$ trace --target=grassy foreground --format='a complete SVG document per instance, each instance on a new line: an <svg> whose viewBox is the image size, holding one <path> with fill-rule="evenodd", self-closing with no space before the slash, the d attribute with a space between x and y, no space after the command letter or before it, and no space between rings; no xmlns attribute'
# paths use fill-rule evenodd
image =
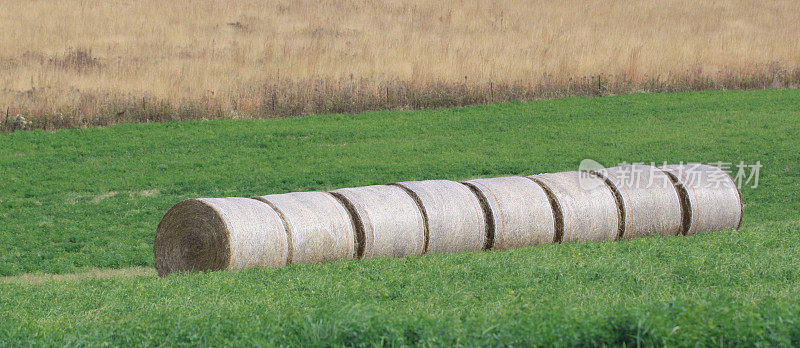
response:
<svg viewBox="0 0 800 348"><path fill-rule="evenodd" d="M150 277L56 281L34 284L0 284L0 345L43 344L184 345L292 345L296 346L384 344L463 345L591 345L614 344L727 346L756 344L800 345L800 256L800 224L784 222L694 237L651 238L619 243L549 245L506 252L485 252L336 263L314 266L170 276L165 279Z"/></svg>
<svg viewBox="0 0 800 348"><path fill-rule="evenodd" d="M414 112L382 112L261 121L223 121L151 124L49 132L31 131L0 135L0 275L76 272L83 269L152 266L152 241L159 218L174 203L184 198L203 196L242 196L436 178L456 179L573 170L584 157L604 163L682 161L763 163L758 189L743 188L745 208L744 229L687 238L648 238L629 242L549 245L507 252L489 252L336 263L280 269L154 277L78 278L40 282L0 281L0 346L30 343L195 344L254 343L337 344L393 343L402 344L657 344L800 344L800 221L798 217L800 189L800 90L739 92L710 92L569 99Z"/></svg>

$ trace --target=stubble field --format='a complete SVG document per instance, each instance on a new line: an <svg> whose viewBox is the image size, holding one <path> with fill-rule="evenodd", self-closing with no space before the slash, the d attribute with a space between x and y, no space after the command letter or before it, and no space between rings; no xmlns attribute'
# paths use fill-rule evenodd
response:
<svg viewBox="0 0 800 348"><path fill-rule="evenodd" d="M74 127L134 122L222 118L267 118L318 113L442 107L569 96L593 96L634 92L797 87L800 82L800 3L788 0L774 0L757 2L712 0L692 1L524 1L454 0L429 2L418 0L370 1L156 1L11 0L0 3L0 104L3 130Z"/></svg>

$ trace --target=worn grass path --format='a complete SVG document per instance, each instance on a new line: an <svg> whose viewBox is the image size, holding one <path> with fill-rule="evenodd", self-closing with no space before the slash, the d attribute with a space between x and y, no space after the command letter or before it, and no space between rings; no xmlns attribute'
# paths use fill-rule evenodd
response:
<svg viewBox="0 0 800 348"><path fill-rule="evenodd" d="M124 277L155 276L157 275L156 269L151 267L132 267L126 268L110 269L112 268L89 269L74 273L56 274L43 274L39 273L0 277L0 284L40 284L52 281L84 280L87 279L104 279Z"/></svg>

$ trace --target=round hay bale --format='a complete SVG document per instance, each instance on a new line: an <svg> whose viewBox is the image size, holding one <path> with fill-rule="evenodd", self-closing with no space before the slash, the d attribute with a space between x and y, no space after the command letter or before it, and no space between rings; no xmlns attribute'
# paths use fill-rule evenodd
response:
<svg viewBox="0 0 800 348"><path fill-rule="evenodd" d="M617 239L619 228L619 213L615 198L612 192L606 185L604 181L591 173L575 171L528 176L543 187L554 204L557 230L557 240L565 242L578 241L605 241Z"/></svg>
<svg viewBox="0 0 800 348"><path fill-rule="evenodd" d="M497 250L504 250L554 242L556 234L555 220L553 215L553 211L546 193L542 187L530 179L522 177L498 177L500 178L476 179L465 182L478 196L480 200L490 214L487 215L487 234L491 240L491 248Z"/></svg>
<svg viewBox="0 0 800 348"><path fill-rule="evenodd" d="M394 184L405 189L417 203L423 215L428 238L427 248L424 252L440 253L471 250L484 250L486 239L486 229L485 214L476 195L466 185L448 180L428 180L426 181L416 181L402 182Z"/></svg>
<svg viewBox="0 0 800 348"><path fill-rule="evenodd" d="M376 185L372 186L338 189L330 192L335 196L347 207L354 219L358 235L363 237L363 249L357 254L364 258L372 258L376 256L398 257L423 254L425 245L425 227L422 214L414 199L410 196L400 187L389 185Z"/></svg>
<svg viewBox="0 0 800 348"><path fill-rule="evenodd" d="M295 264L308 264L340 259L350 259L356 257L357 244L355 226L344 205L329 193L316 191L312 192L299 192L261 196L255 198L268 204L278 213L285 224L290 240L291 247L290 251L289 262Z"/></svg>
<svg viewBox="0 0 800 348"><path fill-rule="evenodd" d="M155 266L161 276L177 271L193 271L235 269L254 267L281 267L287 264L289 249L287 234L278 214L266 204L249 198L200 198L181 201L172 207L164 216L158 226L154 244Z"/></svg>
<svg viewBox="0 0 800 348"><path fill-rule="evenodd" d="M693 235L706 232L728 229L738 229L741 225L743 214L741 194L736 184L727 172L717 167L703 164L685 164L681 165L667 165L660 168L668 174L678 190L683 208L683 227L681 233L685 235Z"/></svg>
<svg viewBox="0 0 800 348"><path fill-rule="evenodd" d="M678 235L681 229L682 215L678 193L667 174L654 166L637 164L620 166L593 171L593 173L603 178L611 189L617 199L622 229L619 233L620 237L628 239L638 237L656 235L671 236Z"/></svg>

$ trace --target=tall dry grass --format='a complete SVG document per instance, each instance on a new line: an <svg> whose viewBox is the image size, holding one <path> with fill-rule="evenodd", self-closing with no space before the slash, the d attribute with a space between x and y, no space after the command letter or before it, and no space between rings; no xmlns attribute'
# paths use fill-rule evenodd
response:
<svg viewBox="0 0 800 348"><path fill-rule="evenodd" d="M270 117L334 111L348 112L372 109L433 107L559 96L715 88L793 87L800 81L800 2L791 0L746 1L740 0L609 0L605 1L417 0L370 0L352 1L282 0L278 1L44 0L7 0L0 2L0 105L7 116L1 128L53 128L111 124L119 122L226 117Z"/></svg>

